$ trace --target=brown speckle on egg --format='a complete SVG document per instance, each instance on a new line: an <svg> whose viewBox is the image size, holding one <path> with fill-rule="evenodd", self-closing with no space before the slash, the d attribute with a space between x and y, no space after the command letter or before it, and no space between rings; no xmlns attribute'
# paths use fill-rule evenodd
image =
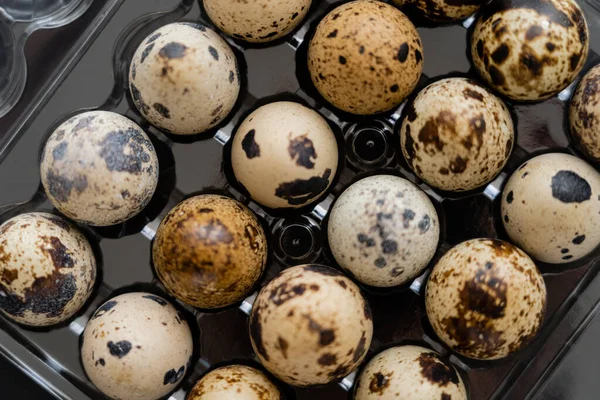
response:
<svg viewBox="0 0 600 400"><path fill-rule="evenodd" d="M240 365L230 365L213 370L200 379L193 388L187 398L187 400L202 400L206 398L213 400L278 400L282 399L282 395L276 386L260 371L251 367Z"/></svg>
<svg viewBox="0 0 600 400"><path fill-rule="evenodd" d="M410 4L414 5L423 16L433 21L445 22L463 19L468 17L477 11L482 4L481 0L403 0L392 0L392 2L398 6L404 6Z"/></svg>
<svg viewBox="0 0 600 400"><path fill-rule="evenodd" d="M574 141L585 154L594 161L600 161L600 66L596 65L583 77L571 99L569 114L570 131Z"/></svg>

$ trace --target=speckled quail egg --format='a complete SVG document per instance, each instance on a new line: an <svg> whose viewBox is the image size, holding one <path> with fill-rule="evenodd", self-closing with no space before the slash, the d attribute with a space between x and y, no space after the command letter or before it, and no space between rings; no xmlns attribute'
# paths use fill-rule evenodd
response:
<svg viewBox="0 0 600 400"><path fill-rule="evenodd" d="M406 345L390 348L376 355L366 366L361 373L355 387L355 400L389 400L393 399L416 400L430 400L434 399L451 400L468 400L466 389L460 375L454 367L437 353L429 349L417 346Z"/></svg>
<svg viewBox="0 0 600 400"><path fill-rule="evenodd" d="M324 384L343 377L356 369L365 356L370 346L373 332L373 325L370 309L357 286L349 279L336 270L325 266L311 264L293 267L283 271L261 290L253 306L249 327L252 345L261 363L272 373L285 382L297 386L306 386Z"/></svg>
<svg viewBox="0 0 600 400"><path fill-rule="evenodd" d="M421 91L412 103L408 104L400 132L402 152L409 165L421 179L433 186L446 191L461 191L474 189L490 181L499 173L506 163L513 148L514 136L514 128L510 113L502 101L475 82L464 78L450 78L433 83Z"/></svg>
<svg viewBox="0 0 600 400"><path fill-rule="evenodd" d="M463 19L468 17L478 10L484 1L480 0L455 0L451 1L441 0L392 0L392 2L398 6L404 6L408 4L414 4L417 9L422 15L431 20L443 22Z"/></svg>
<svg viewBox="0 0 600 400"><path fill-rule="evenodd" d="M154 147L142 129L130 120L118 114L102 111L91 111L74 116L59 126L50 136L42 153L41 166L41 180L49 199L58 210L68 217L79 222L95 226L107 226L124 222L139 213L150 201L158 184L159 164Z"/></svg>
<svg viewBox="0 0 600 400"><path fill-rule="evenodd" d="M521 165L509 179L502 193L501 211L505 229L511 240L534 258L547 263L563 263L575 261L587 255L600 244L600 221L597 217L600 213L600 174L592 167L579 158L566 154L553 153L538 156Z"/></svg>
<svg viewBox="0 0 600 400"><path fill-rule="evenodd" d="M330 248L337 263L362 282L369 285L381 287L388 287L402 284L413 278L426 267L435 253L439 237L439 222L435 208L425 193L412 183L402 178L388 175L376 175L358 181L345 190L338 198L329 216L328 229L328 239Z"/></svg>
<svg viewBox="0 0 600 400"><path fill-rule="evenodd" d="M420 79L423 67L423 49L417 30L408 18L400 11L392 6L379 1L367 0L359 0L344 4L330 12L319 24L308 48L308 66L313 83L322 96L337 108L354 114L369 115L387 111L396 107L412 92Z"/></svg>
<svg viewBox="0 0 600 400"><path fill-rule="evenodd" d="M131 62L129 76L132 99L139 112L152 124L169 133L185 135L202 133L220 123L230 113L236 102L240 91L240 77L236 58L230 46L215 32L199 23L173 23L165 26L153 32L141 43Z"/></svg>
<svg viewBox="0 0 600 400"><path fill-rule="evenodd" d="M265 0L237 1L229 0L203 0L204 7L209 17L217 27L227 34L238 39L254 43L264 43L278 39L288 34L296 28L303 20L310 8L312 0L281 0L277 1Z"/></svg>
<svg viewBox="0 0 600 400"><path fill-rule="evenodd" d="M569 112L569 118L571 134L574 140L585 154L596 162L600 162L600 65L595 65L584 77L579 84L571 100Z"/></svg>
<svg viewBox="0 0 600 400"><path fill-rule="evenodd" d="M232 168L237 180L249 193L254 200L263 205L272 208L296 208L308 205L319 198L331 184L336 174L339 159L337 142L333 132L324 118L313 110L295 102L276 102L262 106L250 114L238 128L232 143Z"/></svg>
<svg viewBox="0 0 600 400"><path fill-rule="evenodd" d="M458 353L474 359L499 359L519 350L532 340L538 331L544 319L546 300L546 290L544 280L533 261L521 250L510 244L496 239L474 239L462 243L452 248L438 261L431 274L427 283L425 299L427 316L434 330L441 340Z"/></svg>
<svg viewBox="0 0 600 400"><path fill-rule="evenodd" d="M176 297L184 302L199 308L217 308L233 304L246 296L260 277L266 265L267 253L267 241L262 227L252 212L238 201L219 195L201 195L184 200L169 212L158 228L152 250L153 260L157 275L166 288Z"/></svg>
<svg viewBox="0 0 600 400"><path fill-rule="evenodd" d="M254 368L242 365L232 365L219 368L212 371L199 380L188 395L187 400L282 400L281 394L277 387L260 371Z"/></svg>
<svg viewBox="0 0 600 400"><path fill-rule="evenodd" d="M76 228L60 217L44 213L21 214L9 220L0 227L0 311L9 318L19 323L32 326L48 326L67 320L83 306L93 290L96 277L96 260L89 242Z"/></svg>
<svg viewBox="0 0 600 400"><path fill-rule="evenodd" d="M89 321L84 331L81 352L83 366L89 378L99 390L112 399L133 400L154 400L166 395L176 387L190 367L193 350L193 341L190 329L184 317L165 299L150 293L137 292L124 294L111 299L98 308Z"/></svg>
<svg viewBox="0 0 600 400"><path fill-rule="evenodd" d="M484 79L496 90L511 99L519 101L536 101L546 99L556 94L570 84L582 69L588 55L588 28L583 14L575 0L540 0L524 1L498 0L484 7L474 29L471 40L471 54L476 68Z"/></svg>

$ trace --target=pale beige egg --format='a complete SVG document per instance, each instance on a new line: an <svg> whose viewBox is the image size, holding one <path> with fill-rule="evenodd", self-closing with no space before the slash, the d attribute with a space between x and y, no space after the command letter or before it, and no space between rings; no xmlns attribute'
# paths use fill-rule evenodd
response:
<svg viewBox="0 0 600 400"><path fill-rule="evenodd" d="M254 368L242 365L230 365L213 370L200 379L192 389L186 400L280 400L283 398L277 387L268 379L264 373Z"/></svg>

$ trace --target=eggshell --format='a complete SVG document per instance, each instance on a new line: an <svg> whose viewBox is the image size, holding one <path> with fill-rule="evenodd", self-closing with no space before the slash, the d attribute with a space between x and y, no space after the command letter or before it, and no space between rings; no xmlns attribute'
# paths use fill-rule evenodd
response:
<svg viewBox="0 0 600 400"><path fill-rule="evenodd" d="M552 153L538 156L521 165L509 179L503 191L501 209L504 226L511 240L534 258L547 263L565 263L579 260L595 249L600 243L600 174L592 167L579 158L566 154Z"/></svg>
<svg viewBox="0 0 600 400"><path fill-rule="evenodd" d="M448 191L463 191L477 188L492 180L504 167L512 151L514 139L514 127L509 111L502 101L473 81L463 78L450 78L433 83L421 91L412 103L407 105L404 119L400 131L402 152L409 165L422 180L437 188Z"/></svg>
<svg viewBox="0 0 600 400"><path fill-rule="evenodd" d="M523 348L535 337L544 319L546 300L546 290L544 280L533 262L523 251L508 243L493 239L474 239L462 243L452 248L438 261L431 274L427 283L425 299L427 316L435 332L444 343L455 351L467 357L476 359L489 360L502 358Z"/></svg>
<svg viewBox="0 0 600 400"><path fill-rule="evenodd" d="M288 34L298 26L303 20L310 8L312 0L280 0L276 1L266 0L238 1L203 0L204 7L207 14L217 27L230 36L252 43L263 43L276 40Z"/></svg>
<svg viewBox="0 0 600 400"><path fill-rule="evenodd" d="M393 399L416 400L430 400L434 399L451 400L468 400L466 389L460 375L454 367L437 353L429 349L417 346L406 345L394 347L381 352L372 359L362 371L355 387L355 400L384 400Z"/></svg>
<svg viewBox="0 0 600 400"><path fill-rule="evenodd" d="M481 15L476 24L471 39L471 54L476 68L482 77L496 90L511 99L519 101L536 101L549 98L568 86L580 72L587 58L589 43L589 34L587 24L582 12L575 0L531 0L525 1L500 0L483 7Z"/></svg>
<svg viewBox="0 0 600 400"><path fill-rule="evenodd" d="M334 269L319 265L303 265L284 270L261 290L254 304L251 315L249 328L252 345L261 363L272 373L285 382L297 386L305 386L325 384L345 376L357 368L369 349L373 332L373 326L370 308L357 287L353 282Z"/></svg>
<svg viewBox="0 0 600 400"><path fill-rule="evenodd" d="M569 110L569 120L571 133L574 141L585 154L589 158L596 162L600 162L600 100L600 65L596 65L584 76L572 97Z"/></svg>
<svg viewBox="0 0 600 400"><path fill-rule="evenodd" d="M261 371L247 366L239 365L232 365L219 368L210 372L197 382L186 399L189 400L282 400L281 394L277 388Z"/></svg>
<svg viewBox="0 0 600 400"><path fill-rule="evenodd" d="M384 112L396 107L414 90L420 78L423 67L423 50L417 30L407 17L401 11L380 1L360 0L344 4L330 12L319 24L308 48L308 66L312 81L322 96L337 108L354 114L367 115Z"/></svg>
<svg viewBox="0 0 600 400"><path fill-rule="evenodd" d="M188 304L202 308L214 308L223 307L234 303L246 296L260 277L265 267L268 253L265 234L260 224L252 212L236 200L218 195L200 195L181 202L168 213L158 228L152 250L154 266L159 279L174 296Z"/></svg>
<svg viewBox="0 0 600 400"><path fill-rule="evenodd" d="M166 395L176 387L190 367L193 350L193 341L190 329L184 317L166 300L153 294L137 292L124 294L111 299L98 308L89 321L84 332L81 353L82 364L89 378L100 391L110 398L118 400L154 400Z"/></svg>
<svg viewBox="0 0 600 400"><path fill-rule="evenodd" d="M445 22L463 19L468 17L477 11L484 2L481 0L454 0L450 1L444 0L392 0L392 2L398 6L403 6L407 4L414 4L421 14L427 18L433 21Z"/></svg>
<svg viewBox="0 0 600 400"><path fill-rule="evenodd" d="M96 277L96 260L89 242L76 228L60 217L44 213L21 214L9 220L0 226L0 311L9 318L22 324L33 326L49 326L67 320L81 308L92 293Z"/></svg>
<svg viewBox="0 0 600 400"><path fill-rule="evenodd" d="M78 222L95 226L106 226L121 223L138 214L150 201L158 184L159 164L154 147L142 129L132 121L116 113L101 111L92 111L79 114L69 119L59 126L49 137L42 153L40 174L43 186L49 199L60 212Z"/></svg>
<svg viewBox="0 0 600 400"><path fill-rule="evenodd" d="M255 201L270 208L296 208L308 205L316 200L327 190L335 176L339 159L337 142L334 134L327 122L320 114L298 103L290 102L275 102L260 107L249 115L238 128L232 143L231 158L233 171L237 180L250 194Z"/></svg>
<svg viewBox="0 0 600 400"><path fill-rule="evenodd" d="M330 214L328 224L328 239L330 248L336 261L359 281L372 286L387 287L403 284L413 278L425 268L435 253L439 237L439 222L435 208L425 193L412 183L402 178L388 175L376 175L358 181L345 190L338 198Z"/></svg>
<svg viewBox="0 0 600 400"><path fill-rule="evenodd" d="M150 123L167 132L182 135L198 134L216 126L230 113L236 102L240 91L240 79L237 60L230 46L215 32L199 23L174 23L162 27L150 34L139 46L131 62L129 75L131 96L137 109Z"/></svg>

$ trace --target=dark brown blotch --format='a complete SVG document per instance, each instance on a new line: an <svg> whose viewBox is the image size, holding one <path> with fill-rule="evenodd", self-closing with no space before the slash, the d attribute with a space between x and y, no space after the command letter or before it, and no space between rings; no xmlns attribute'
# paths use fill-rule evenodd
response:
<svg viewBox="0 0 600 400"><path fill-rule="evenodd" d="M449 364L440 359L437 354L431 352L427 353L422 353L417 360L421 368L421 375L431 383L440 387L445 387L450 383L458 385L459 381L458 375L455 369Z"/></svg>
<svg viewBox="0 0 600 400"><path fill-rule="evenodd" d="M312 140L309 139L306 134L305 134L290 140L288 147L288 152L292 160L296 159L296 165L304 167L308 169L313 169L315 165L313 159L316 160L317 158L317 153L314 147Z"/></svg>
<svg viewBox="0 0 600 400"><path fill-rule="evenodd" d="M385 375L380 372L378 372L373 375L369 385L369 390L371 394L375 393L379 396L382 396L386 389L390 386L390 382L389 378L392 374Z"/></svg>

